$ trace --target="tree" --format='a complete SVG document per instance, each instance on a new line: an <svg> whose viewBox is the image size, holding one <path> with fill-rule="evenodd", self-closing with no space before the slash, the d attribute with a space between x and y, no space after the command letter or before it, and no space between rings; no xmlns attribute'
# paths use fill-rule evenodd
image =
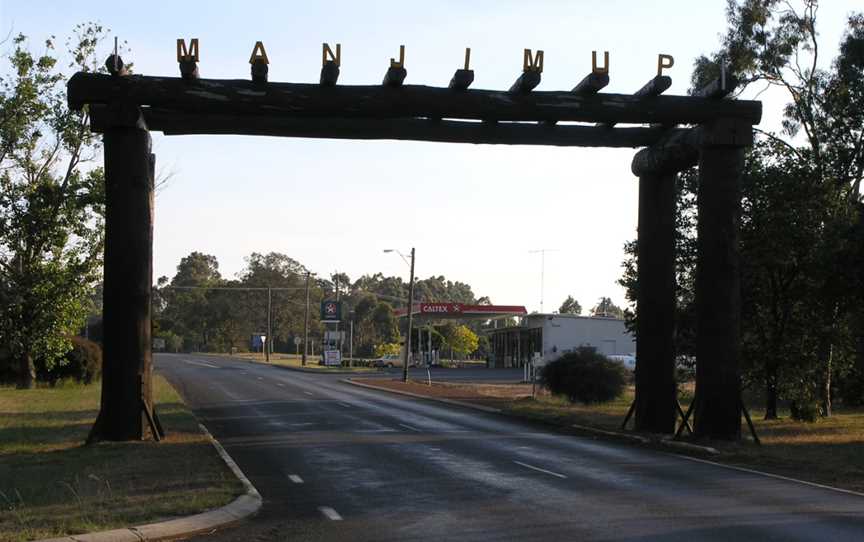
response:
<svg viewBox="0 0 864 542"><path fill-rule="evenodd" d="M446 340L450 347L452 352L464 355L470 354L477 350L479 345L478 336L465 325L459 325L452 329L452 331L446 335Z"/></svg>
<svg viewBox="0 0 864 542"><path fill-rule="evenodd" d="M610 298L606 297L601 297L597 304L591 310L591 316L598 316L620 318L624 318L624 312L621 308L614 304Z"/></svg>
<svg viewBox="0 0 864 542"><path fill-rule="evenodd" d="M206 289L223 285L221 276L218 270L219 265L215 256L193 251L181 260L177 267L177 272L168 284L166 277L160 280L160 300L166 305L159 312L160 328L184 337L189 348L195 350L206 350L216 325L216 318L209 303L213 293Z"/></svg>
<svg viewBox="0 0 864 542"><path fill-rule="evenodd" d="M582 312L582 308L578 301L573 298L574 297L568 295L566 299L560 307L558 312L561 314L571 314L580 315Z"/></svg>
<svg viewBox="0 0 864 542"><path fill-rule="evenodd" d="M45 41L43 55L32 55L26 37L20 33L13 40L13 49L5 59L10 69L0 77L0 278L0 342L6 344L18 367L18 386L33 387L37 363L49 372L72 346L68 337L77 333L86 317L88 293L97 281L102 256L104 187L102 168L84 167L96 154L98 142L90 131L87 113L68 110L65 98L65 77L58 69L53 37ZM74 67L82 71L95 71L94 52L105 31L99 25L77 25L70 52Z"/></svg>
<svg viewBox="0 0 864 542"><path fill-rule="evenodd" d="M764 137L786 147L795 159L811 169L813 178L830 194L831 204L823 216L822 241L812 248L818 252L826 270L839 269L840 262L849 260L855 248L849 236L860 217L856 207L861 200L861 182L864 177L864 31L864 14L850 14L838 54L828 71L819 67L820 47L817 37L817 0L803 0L796 4L779 0L730 0L727 10L729 27L718 52L697 59L693 77L693 87L698 88L718 74L721 63L746 86L758 84L779 89L786 94L789 101L784 110L782 134L762 133ZM843 336L852 312L861 312L860 306L848 303L856 280L823 273L812 278L818 284L819 296L811 299L815 310L813 323L818 337L818 362L821 369L821 396L823 412L830 416L832 377L835 367L835 351ZM802 135L805 146L797 147L795 138ZM860 326L855 333L864 335Z"/></svg>

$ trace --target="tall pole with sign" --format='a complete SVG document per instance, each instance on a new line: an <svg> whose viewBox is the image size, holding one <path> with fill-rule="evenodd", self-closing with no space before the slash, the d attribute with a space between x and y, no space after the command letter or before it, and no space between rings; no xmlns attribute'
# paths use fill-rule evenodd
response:
<svg viewBox="0 0 864 542"><path fill-rule="evenodd" d="M309 288L310 284L310 272L307 270L305 288L306 299L306 303L304 319L304 333L303 344L302 365L305 366L307 361L308 349L309 322L310 300L310 292Z"/></svg>
<svg viewBox="0 0 864 542"><path fill-rule="evenodd" d="M267 289L267 327L266 336L264 344L265 358L267 363L271 362L270 361L271 344L272 339L271 324L271 289L269 286Z"/></svg>
<svg viewBox="0 0 864 542"><path fill-rule="evenodd" d="M412 246L411 253L411 261L409 287L408 310L408 328L406 342L406 347L403 368L403 382L408 382L408 368L411 352L412 318L414 294L414 275L415 253L415 248Z"/></svg>

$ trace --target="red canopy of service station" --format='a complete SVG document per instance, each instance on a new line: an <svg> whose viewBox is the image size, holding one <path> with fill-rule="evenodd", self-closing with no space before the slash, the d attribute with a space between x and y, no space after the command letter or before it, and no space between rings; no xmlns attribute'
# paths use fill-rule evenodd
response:
<svg viewBox="0 0 864 542"><path fill-rule="evenodd" d="M473 305L457 303L449 303L437 302L435 303L414 303L412 310L412 316L419 318L432 319L481 319L485 320L518 316L523 316L527 314L526 308L522 306L498 305ZM395 309L396 317L407 317L407 308Z"/></svg>

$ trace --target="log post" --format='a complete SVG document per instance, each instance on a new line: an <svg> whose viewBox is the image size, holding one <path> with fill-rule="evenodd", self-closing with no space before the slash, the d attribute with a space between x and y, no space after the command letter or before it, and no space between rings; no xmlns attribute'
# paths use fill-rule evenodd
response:
<svg viewBox="0 0 864 542"><path fill-rule="evenodd" d="M675 247L676 179L677 173L694 165L698 157L698 150L692 145L695 133L670 131L665 139L637 153L632 162L631 170L639 179L639 195L637 257L637 311L636 331L637 347L635 413L635 427L637 431L672 434L675 430L675 421L678 408L675 374L675 319L676 305L675 282Z"/></svg>
<svg viewBox="0 0 864 542"><path fill-rule="evenodd" d="M675 329L675 234L676 174L672 172L642 172L639 178L639 195L637 257L638 275L637 298L638 316L637 321L635 427L637 431L672 434L675 429L677 396L676 392L674 339Z"/></svg>
<svg viewBox="0 0 864 542"><path fill-rule="evenodd" d="M116 103L107 107L102 116L105 121L103 133L106 189L105 210L104 285L103 301L104 321L104 343L101 405L99 414L87 442L102 440L140 440L145 436L146 420L146 405L152 406L151 299L155 156L151 152L151 139L139 107L127 104Z"/></svg>
<svg viewBox="0 0 864 542"><path fill-rule="evenodd" d="M739 235L741 204L741 185L745 147L753 144L752 127L746 122L723 119L702 126L703 138L699 162L700 179L698 195L698 245L695 300L697 309L696 324L697 329L696 348L697 359L695 421L695 437L702 438L736 440L741 438L740 328L741 311Z"/></svg>

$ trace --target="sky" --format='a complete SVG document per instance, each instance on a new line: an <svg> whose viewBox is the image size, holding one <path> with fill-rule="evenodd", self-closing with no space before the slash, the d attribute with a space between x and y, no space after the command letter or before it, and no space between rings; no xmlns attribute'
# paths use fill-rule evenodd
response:
<svg viewBox="0 0 864 542"><path fill-rule="evenodd" d="M477 296L489 296L493 303L524 305L530 310L554 311L571 294L588 310L603 295L624 306L624 290L618 286L624 243L636 236L638 182L629 169L634 150L225 136L166 136L153 132L158 177L168 180L156 197L154 278L173 275L181 258L195 250L217 256L223 277L236 278L250 253L276 251L289 255L320 275L343 272L353 279L376 272L408 278L409 268L397 254L382 252L393 247L407 254L415 246L417 277L439 276L470 284ZM591 69L591 51L610 52L610 93L632 93L655 75L658 53L673 55L676 64L665 72L674 82L667 94L686 94L694 58L714 51L725 28L725 0L607 0L603 2L548 0L257 2L184 2L152 0L132 10L124 2L8 1L0 1L0 31L27 34L35 51L47 35L66 36L81 21L99 21L128 46L122 57L141 75L179 76L175 53L176 38L199 38L201 78L249 78L249 56L256 41L263 41L270 61L270 82L318 82L322 42L342 45L341 84L378 84L403 43L406 47L407 84L446 86L454 70L462 66L465 46L472 49L473 88L507 90L521 72L523 48L542 49L546 60L539 90L569 90ZM847 13L862 6L852 0L827 0L818 17L824 63L835 55ZM783 97L769 91L758 96L765 102L762 129L778 130ZM548 249L542 278L540 250ZM105 42L103 57L113 45Z"/></svg>

